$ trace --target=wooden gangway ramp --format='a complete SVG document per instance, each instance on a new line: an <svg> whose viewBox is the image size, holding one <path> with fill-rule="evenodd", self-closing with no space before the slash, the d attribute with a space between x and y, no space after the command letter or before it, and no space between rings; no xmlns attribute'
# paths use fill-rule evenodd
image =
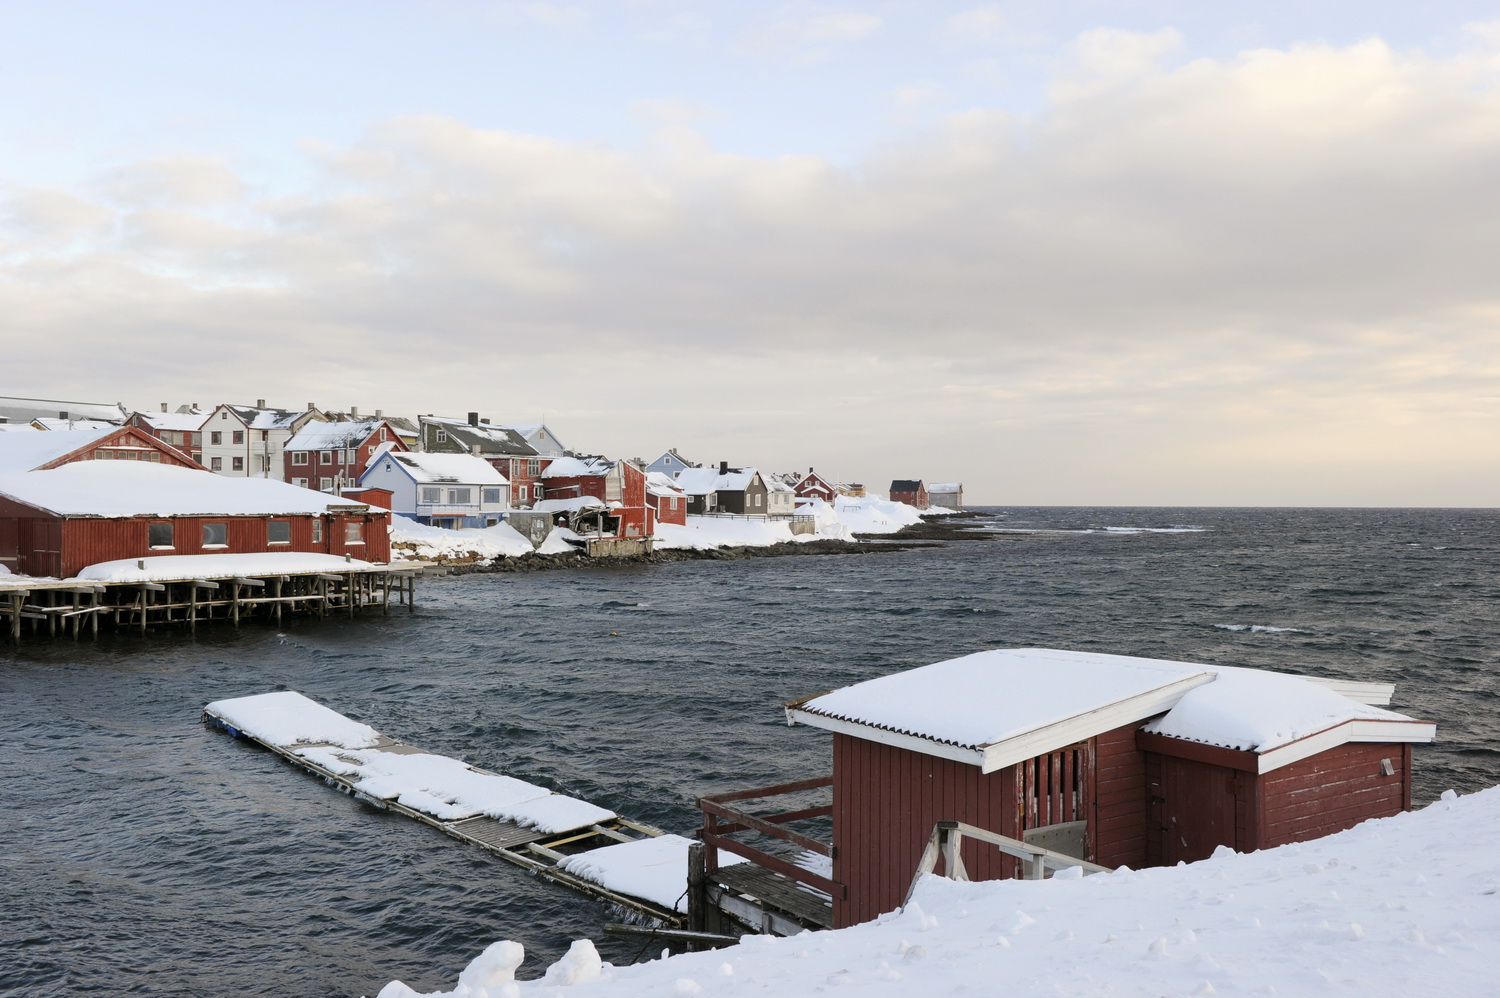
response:
<svg viewBox="0 0 1500 998"><path fill-rule="evenodd" d="M595 805L400 742L294 692L286 691L211 703L204 710L205 723L259 746L368 804L404 815L531 872L673 928L681 928L685 920L669 899L640 897L570 870L584 854L631 843L650 844L664 834L661 829L614 814ZM600 866L591 861L580 868Z"/></svg>

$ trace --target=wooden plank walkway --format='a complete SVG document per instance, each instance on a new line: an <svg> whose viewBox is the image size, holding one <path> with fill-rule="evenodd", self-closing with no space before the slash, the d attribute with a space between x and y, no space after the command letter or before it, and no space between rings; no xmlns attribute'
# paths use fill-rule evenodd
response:
<svg viewBox="0 0 1500 998"><path fill-rule="evenodd" d="M833 921L831 900L825 895L811 891L792 879L752 863L746 862L721 867L709 877L727 889L754 898L772 910L789 915L812 926L823 928L832 928Z"/></svg>
<svg viewBox="0 0 1500 998"><path fill-rule="evenodd" d="M276 754L280 758L370 805L404 815L538 875L592 896L654 919L671 928L682 928L685 916L644 899L622 894L573 874L557 866L568 856L613 844L662 835L662 830L647 824L620 817L561 832L544 832L480 814L447 821L406 806L395 800L377 799L359 791L352 779L321 766L299 753L324 748L335 753L377 750L394 754L434 754L383 735L367 750L350 750L327 743L300 743L292 747L281 747L240 730L215 711L204 709L204 722ZM504 775L471 766L472 771L486 775Z"/></svg>

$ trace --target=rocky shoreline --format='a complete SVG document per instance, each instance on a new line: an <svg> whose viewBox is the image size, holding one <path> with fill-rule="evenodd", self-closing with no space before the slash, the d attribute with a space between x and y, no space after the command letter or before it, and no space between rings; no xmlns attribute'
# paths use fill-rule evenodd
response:
<svg viewBox="0 0 1500 998"><path fill-rule="evenodd" d="M710 550L672 549L634 557L591 558L580 552L550 555L527 555L494 559L489 565L472 562L434 563L424 574L435 576L492 573L514 573L585 568L611 568L703 560L722 561L772 557L832 555L867 555L938 546L950 541L992 541L1001 536L983 529L992 517L986 513L961 512L956 514L922 518L922 522L905 527L893 534L855 534L860 543L828 540L749 547L728 547Z"/></svg>

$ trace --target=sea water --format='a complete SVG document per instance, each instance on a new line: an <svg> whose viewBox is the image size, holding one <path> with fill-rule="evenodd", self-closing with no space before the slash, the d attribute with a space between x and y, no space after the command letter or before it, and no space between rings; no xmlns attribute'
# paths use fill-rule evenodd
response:
<svg viewBox="0 0 1500 998"><path fill-rule="evenodd" d="M1438 743L1416 750L1416 803L1500 783L1500 514L1490 510L1006 509L982 524L994 539L882 553L712 561L422 580L417 612L181 633L103 635L98 642L33 639L0 654L0 994L25 995L372 995L395 977L422 991L449 986L466 962L496 938L520 940L531 954L521 976L535 976L576 937L594 937L607 959L622 964L642 954L640 943L602 935L609 909L404 818L377 811L200 722L201 706L216 699L290 688L412 744L553 788L682 833L697 825L696 796L827 773L828 734L785 724L782 701L989 647L1044 646L1268 668L1399 684L1395 708L1439 724Z"/></svg>

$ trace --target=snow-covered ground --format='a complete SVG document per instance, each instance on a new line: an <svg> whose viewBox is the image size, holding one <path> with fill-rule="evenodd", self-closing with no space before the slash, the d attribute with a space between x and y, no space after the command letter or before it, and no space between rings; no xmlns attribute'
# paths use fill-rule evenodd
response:
<svg viewBox="0 0 1500 998"><path fill-rule="evenodd" d="M591 943L582 940L540 980L514 982L525 951L515 942L496 942L466 968L453 991L432 993L455 998L521 998L565 994L620 998L668 995L864 995L1149 996L1244 995L1489 998L1500 993L1500 853L1494 835L1500 824L1500 787L1465 797L1451 794L1423 810L1368 822L1325 839L1242 855L1223 849L1211 859L1185 866L1090 876L1060 874L1050 881L962 883L927 877L906 909L849 929L783 938L756 935L733 947L617 968L601 963ZM414 991L395 981L380 992L381 998L412 998Z"/></svg>
<svg viewBox="0 0 1500 998"><path fill-rule="evenodd" d="M789 521L750 517L688 516L686 525L657 524L655 548L659 550L713 550L732 547L761 547L784 543L802 543L826 540L854 541L856 533L889 534L921 521L922 514L915 508L873 496L856 498L838 497L833 505L818 501L799 507L798 512L815 517L815 534L792 534ZM423 525L400 514L392 516L391 539L407 557L427 561L468 561L486 565L501 557L515 557L533 552L530 543L509 525L451 530ZM571 536L566 530L554 530L535 553L545 555L571 552L578 549L566 541Z"/></svg>

